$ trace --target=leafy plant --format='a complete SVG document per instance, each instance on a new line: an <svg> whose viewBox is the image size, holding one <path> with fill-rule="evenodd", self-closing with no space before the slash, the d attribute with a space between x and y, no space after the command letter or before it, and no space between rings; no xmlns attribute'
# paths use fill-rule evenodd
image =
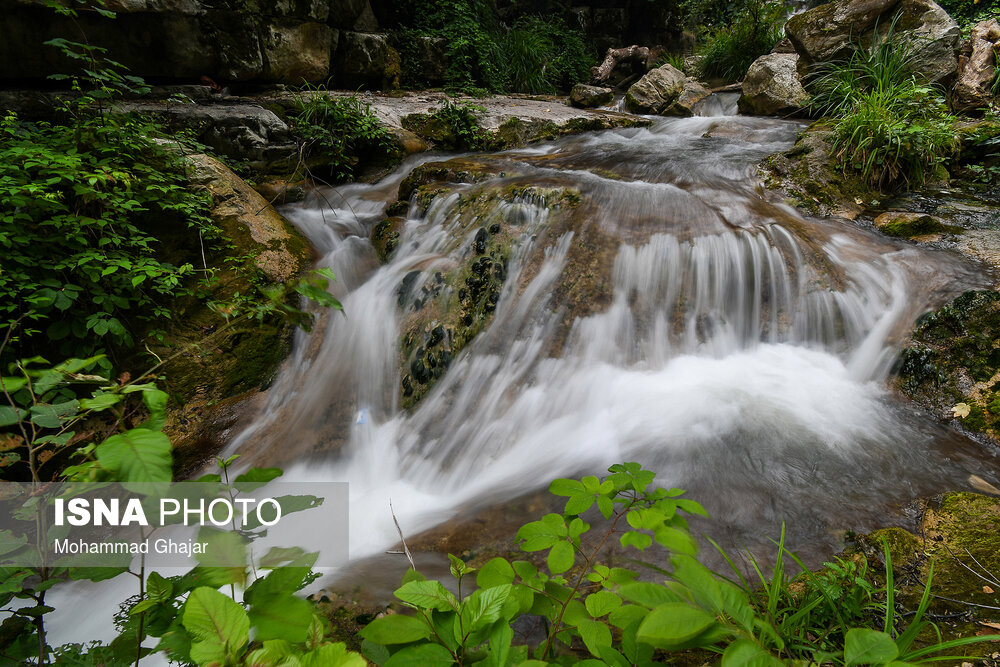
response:
<svg viewBox="0 0 1000 667"><path fill-rule="evenodd" d="M294 129L302 141L302 153L307 162L311 159L323 165L324 175L336 180L344 180L356 175L356 168L363 159L383 156L392 150L391 135L372 112L370 106L355 96L333 97L322 87L307 85L296 99L296 108L294 114Z"/></svg>
<svg viewBox="0 0 1000 667"><path fill-rule="evenodd" d="M699 71L705 77L734 81L742 79L753 62L762 55L769 53L783 36L783 28L786 11L782 3L765 0L744 0L739 11L734 13L732 21L716 29L709 35L705 44L700 50Z"/></svg>
<svg viewBox="0 0 1000 667"><path fill-rule="evenodd" d="M921 80L913 71L914 48L896 37L893 24L884 35L877 35L868 48L856 44L847 60L822 64L818 67L810 87L814 93L813 104L816 112L834 117L834 146L843 170L857 173L869 186L890 189L906 184L919 184L958 149L956 119L948 113L944 92L938 87Z"/></svg>
<svg viewBox="0 0 1000 667"><path fill-rule="evenodd" d="M760 587L751 585L724 551L736 577L730 580L709 570L696 559L697 547L683 514L705 514L700 505L682 497L684 491L654 487L654 474L635 463L612 465L606 478L557 479L550 486L551 493L567 498L564 511L524 525L516 536L523 552L546 552L543 568L528 560L492 559L477 570L455 556L449 556L458 594L411 569L395 595L414 615L392 614L376 619L361 631L365 656L378 665L539 665L556 664L651 665L666 652L702 649L721 655L721 665L779 665L798 662L843 665L908 665L985 638L973 637L913 649L914 638L932 625L924 618L930 598L929 586L904 630L894 601L891 558L885 545L886 581L883 604L873 602L878 592L864 579L864 570L844 561L828 564L820 574L805 573L795 581L786 575L785 556L802 563L778 541L778 558L769 576L751 559ZM623 547L646 551L655 543L671 552L669 570L643 562L662 581L642 581L634 570L599 564L598 559L613 538ZM545 637L535 647L515 643L512 625L528 614L545 618ZM580 516L586 514L605 520L597 532ZM465 582L474 576L477 589L468 594ZM799 592L793 592L793 581L804 582Z"/></svg>

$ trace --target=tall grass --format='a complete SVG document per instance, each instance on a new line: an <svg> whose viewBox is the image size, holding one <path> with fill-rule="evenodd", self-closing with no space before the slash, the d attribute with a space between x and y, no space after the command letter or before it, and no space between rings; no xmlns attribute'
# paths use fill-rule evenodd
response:
<svg viewBox="0 0 1000 667"><path fill-rule="evenodd" d="M709 78L718 78L728 81L735 81L743 78L753 61L762 55L769 53L782 38L785 10L781 3L764 0L744 0L742 11L736 13L734 21L716 30L710 37L700 52L699 70L702 75Z"/></svg>
<svg viewBox="0 0 1000 667"><path fill-rule="evenodd" d="M816 113L833 118L835 153L844 171L857 173L872 188L891 189L921 183L953 154L959 145L955 118L949 114L944 91L916 73L914 48L896 37L893 23L883 36L877 32L870 46L855 45L850 56L842 61L823 63L814 70L815 77L809 85L813 96L812 107Z"/></svg>

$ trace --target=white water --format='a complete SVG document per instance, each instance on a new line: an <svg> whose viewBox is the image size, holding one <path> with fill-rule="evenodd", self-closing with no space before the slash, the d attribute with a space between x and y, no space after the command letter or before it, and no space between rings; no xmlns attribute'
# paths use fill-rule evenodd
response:
<svg viewBox="0 0 1000 667"><path fill-rule="evenodd" d="M265 409L226 449L252 463L284 465L287 479L348 481L351 485L351 558L377 555L398 541L388 499L408 536L445 521L460 510L497 503L543 487L556 476L599 473L615 461L636 460L657 471L661 482L687 488L716 518L704 528L738 543L773 532L786 519L794 544L828 552L837 545L836 529L869 527L886 518L889 508L943 488L960 486L978 464L954 435L896 404L883 388L901 336L927 307L980 280L970 268L954 258L886 241L842 221L804 219L788 206L766 201L749 176L752 163L791 144L797 125L781 121L730 117L659 121L654 128L589 135L495 157L510 168L504 182L578 188L591 225L625 240L614 256L609 304L573 321L553 297L581 230L552 233L554 212L535 196L505 202L473 225L459 209L456 195L439 198L423 216L412 211L396 255L387 266L378 266L367 235L413 162L377 186L351 185L284 212L315 244L339 279L333 288L348 315L324 314L312 335L299 334L293 355L270 389ZM457 358L412 413L399 409L399 330L421 288L468 255L475 230L496 220L519 231L494 319ZM65 642L95 636L93 627L63 628L57 630ZM421 271L404 299L397 294L410 272ZM64 618L82 617L70 601L59 603ZM459 188L469 193L490 184Z"/></svg>

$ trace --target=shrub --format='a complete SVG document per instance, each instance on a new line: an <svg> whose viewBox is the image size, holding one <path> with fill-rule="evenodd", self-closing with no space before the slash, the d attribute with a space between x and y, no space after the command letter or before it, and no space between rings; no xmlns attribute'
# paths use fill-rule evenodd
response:
<svg viewBox="0 0 1000 667"><path fill-rule="evenodd" d="M494 5L484 0L446 0L442 2L415 0L399 10L405 24L417 26L415 30L399 31L394 39L400 52L413 54L414 49L406 42L418 34L445 38L448 44L447 55L449 63L446 84L448 90L475 95L491 92L556 93L586 79L596 54L590 52L580 31L571 29L557 16L526 15L517 19L509 29L501 24ZM404 64L404 80L411 85L419 80L419 75L406 69Z"/></svg>
<svg viewBox="0 0 1000 667"><path fill-rule="evenodd" d="M356 175L356 168L363 159L383 157L392 150L391 135L370 110L370 106L354 96L344 97L331 97L326 90L320 87L306 87L297 98L293 121L295 131L303 141L302 156L324 163L324 176L336 180L346 180Z"/></svg>
<svg viewBox="0 0 1000 667"><path fill-rule="evenodd" d="M885 584L877 588L865 580L865 567L842 561L827 564L819 574L810 573L779 539L777 559L769 575L748 555L757 583L749 582L722 549L735 577L726 579L696 560L697 546L690 533L686 516L705 513L699 504L683 497L683 491L654 486L654 473L634 462L610 466L608 476L553 480L549 492L566 498L565 509L522 526L516 540L525 553L545 552L545 558L510 560L498 556L476 569L454 555L449 557L458 593L410 569L394 594L414 615L391 614L375 619L361 631L363 654L376 665L564 664L625 665L671 664L669 653L701 648L721 656L721 665L779 666L783 664L886 665L922 661L940 652L985 640L977 636L913 648L918 634L937 630L926 619L933 567L918 608L902 615L896 609L890 550L884 542ZM649 555L623 560L647 567L651 576L640 581L637 571L598 563L603 547L613 539L624 548L645 552L655 544L670 552L669 568L656 565ZM531 616L543 618L537 647L515 639L514 627ZM785 565L788 558L805 571L798 578L788 576Z"/></svg>
<svg viewBox="0 0 1000 667"><path fill-rule="evenodd" d="M782 37L785 11L782 4L765 0L745 0L740 11L736 12L733 21L715 30L700 51L701 59L698 66L702 76L730 81L741 80L753 62L759 57L770 52Z"/></svg>
<svg viewBox="0 0 1000 667"><path fill-rule="evenodd" d="M948 112L944 91L924 81L912 71L913 52L911 46L895 38L891 26L884 36L877 37L868 48L856 45L847 60L819 65L810 86L814 94L813 107L817 112L834 117L834 146L842 169L856 173L871 187L892 189L905 185L921 183L950 157L959 148L955 120Z"/></svg>
<svg viewBox="0 0 1000 667"><path fill-rule="evenodd" d="M522 18L506 33L501 36L496 43L495 56L502 72L504 89L510 92L533 93L555 93L561 90L567 90L577 83L588 78L589 68L593 61L579 32L567 29L561 20L531 16Z"/></svg>

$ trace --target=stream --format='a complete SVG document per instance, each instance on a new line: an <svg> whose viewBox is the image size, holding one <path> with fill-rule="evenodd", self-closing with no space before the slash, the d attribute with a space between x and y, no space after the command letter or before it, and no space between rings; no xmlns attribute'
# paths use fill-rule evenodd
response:
<svg viewBox="0 0 1000 667"><path fill-rule="evenodd" d="M291 355L270 388L263 409L225 449L246 464L283 466L286 479L350 482L351 560L358 561L384 553L399 541L388 500L408 538L473 508L493 507L546 486L555 477L602 473L612 463L635 460L656 471L659 483L687 489L714 517L695 526L728 546L763 545L787 523L789 545L814 564L841 548L844 528L861 531L900 521L907 502L945 490L967 488L971 473L996 483L996 471L978 445L890 394L885 384L904 337L919 315L966 290L991 284L979 267L955 254L925 249L877 234L845 220L808 218L764 192L752 177L753 166L768 154L789 149L802 125L794 121L721 115L655 120L649 128L586 134L474 159L494 169L491 181L454 186L423 208L412 205L391 262L379 264L368 236L405 176L421 163L454 156L420 156L375 185L353 184L329 190L282 211L310 240L339 280L330 287L346 312L321 313L312 334L298 333ZM455 288L437 278L469 261L480 230L496 224L509 232L509 256L492 318L458 354L414 408L405 411L400 401L401 330L431 301L447 301ZM603 288L590 302L567 276L583 266ZM579 202L569 214L538 188L579 192ZM489 210L464 208L461 199L492 191L504 193ZM76 618L94 599L56 604L61 618ZM93 628L65 629L65 642L96 637ZM116 590L109 611L129 593Z"/></svg>

